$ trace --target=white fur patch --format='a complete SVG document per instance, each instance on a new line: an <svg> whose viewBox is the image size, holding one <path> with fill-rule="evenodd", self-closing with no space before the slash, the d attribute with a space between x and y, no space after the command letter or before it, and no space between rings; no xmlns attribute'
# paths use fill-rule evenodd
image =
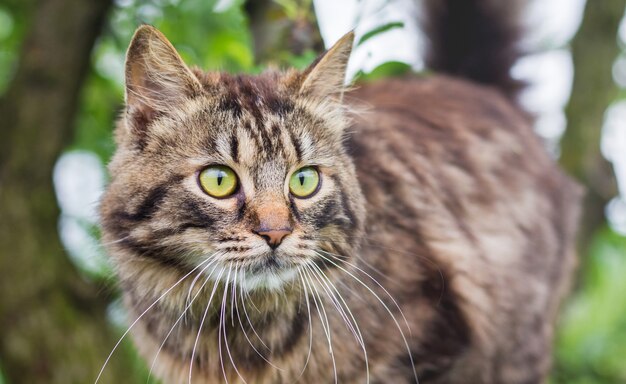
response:
<svg viewBox="0 0 626 384"><path fill-rule="evenodd" d="M238 272L236 274L233 268L225 267L220 265L206 274L211 276L212 280L218 280L224 283L234 283L245 291L251 291L259 289L264 289L272 291L277 291L282 289L284 285L293 281L298 276L297 267L291 267L278 270L269 271L269 270L254 274L249 272L244 273Z"/></svg>

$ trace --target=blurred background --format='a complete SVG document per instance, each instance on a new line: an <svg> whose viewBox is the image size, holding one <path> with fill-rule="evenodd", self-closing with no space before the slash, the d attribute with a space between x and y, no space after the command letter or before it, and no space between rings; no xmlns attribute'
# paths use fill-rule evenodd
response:
<svg viewBox="0 0 626 384"><path fill-rule="evenodd" d="M91 383L128 323L120 304L112 274L98 239L97 204L107 180L106 165L114 150L112 135L115 120L122 110L124 53L135 28L141 23L154 24L171 40L188 64L211 70L258 72L269 66L303 68L344 33L355 28L357 39L346 82L367 80L422 71L424 39L418 28L419 4L409 0L0 0L0 383ZM536 117L536 132L544 139L547 150L588 190L580 236L580 269L572 295L564 307L558 329L552 383L626 383L626 24L624 0L530 0L521 18L526 30L521 45L525 54L513 68L513 75L529 84L520 97L521 106ZM146 365L136 357L131 343L126 339L110 360L102 383L146 383Z"/></svg>

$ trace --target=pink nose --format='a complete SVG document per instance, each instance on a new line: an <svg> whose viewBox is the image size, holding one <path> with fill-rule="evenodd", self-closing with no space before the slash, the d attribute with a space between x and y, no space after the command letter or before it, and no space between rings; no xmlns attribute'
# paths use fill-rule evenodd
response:
<svg viewBox="0 0 626 384"><path fill-rule="evenodd" d="M264 238L272 249L274 249L280 245L283 239L288 235L293 232L289 229L271 229L267 230L254 231L255 233Z"/></svg>

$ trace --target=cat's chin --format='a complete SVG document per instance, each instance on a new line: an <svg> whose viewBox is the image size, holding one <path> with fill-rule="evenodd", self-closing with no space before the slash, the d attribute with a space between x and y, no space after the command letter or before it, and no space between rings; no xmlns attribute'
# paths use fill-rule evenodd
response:
<svg viewBox="0 0 626 384"><path fill-rule="evenodd" d="M264 258L264 259L245 267L239 267L224 265L219 266L212 271L211 275L223 282L227 282L234 283L245 291L263 290L276 291L283 290L287 284L291 284L298 276L298 269L300 268L297 264L281 262L276 261L274 258Z"/></svg>
<svg viewBox="0 0 626 384"><path fill-rule="evenodd" d="M278 291L283 289L285 285L291 283L298 275L297 267L294 266L285 268L260 270L257 272L247 274L237 281L236 283L245 290L250 291L262 289L273 291Z"/></svg>

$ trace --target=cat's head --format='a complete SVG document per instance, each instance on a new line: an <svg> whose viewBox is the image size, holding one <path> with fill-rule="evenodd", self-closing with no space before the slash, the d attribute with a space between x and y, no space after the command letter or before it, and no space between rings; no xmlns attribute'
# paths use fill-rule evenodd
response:
<svg viewBox="0 0 626 384"><path fill-rule="evenodd" d="M205 73L187 67L168 40L152 26L142 26L137 31L128 50L126 64L126 109L116 131L118 149L110 166L112 179L101 205L105 241L117 262L157 262L165 268L189 269L202 263L211 271L233 269L245 270L245 283L250 289L261 286L273 288L297 277L297 269L307 263L323 269L333 268L352 256L361 238L364 216L363 201L352 162L343 145L348 121L342 99L345 70L353 39L352 33L347 35L303 72L268 72L258 76Z"/></svg>

